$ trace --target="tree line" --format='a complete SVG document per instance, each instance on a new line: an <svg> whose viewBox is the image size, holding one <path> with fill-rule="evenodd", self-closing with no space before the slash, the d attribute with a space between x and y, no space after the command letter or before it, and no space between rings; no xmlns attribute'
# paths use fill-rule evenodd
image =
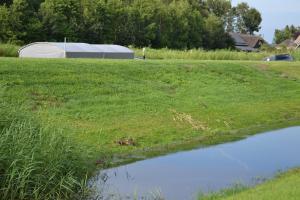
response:
<svg viewBox="0 0 300 200"><path fill-rule="evenodd" d="M113 43L123 45L132 45L138 47L148 46L154 48L190 49L195 48L213 49L228 48L232 47L233 42L228 33L233 31L252 34L260 29L261 17L260 13L254 8L249 7L248 3L241 3L233 7L230 0L5 0L0 2L0 42L5 43L11 43L24 44L37 41L63 41L64 37L73 42L104 43Z"/></svg>
<svg viewBox="0 0 300 200"><path fill-rule="evenodd" d="M275 32L274 39L274 43L279 44L288 39L296 40L300 34L300 26L297 27L293 25L290 26L288 25L283 29L276 29Z"/></svg>

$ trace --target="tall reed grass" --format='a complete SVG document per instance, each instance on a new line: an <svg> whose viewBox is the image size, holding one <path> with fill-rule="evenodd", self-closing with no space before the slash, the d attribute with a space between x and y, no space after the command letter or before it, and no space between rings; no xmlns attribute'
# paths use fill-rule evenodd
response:
<svg viewBox="0 0 300 200"><path fill-rule="evenodd" d="M87 169L82 149L73 143L70 139L66 137L59 131L55 131L50 128L40 126L25 110L17 109L13 106L6 103L0 95L0 189L0 200L54 200L77 199L83 199L85 195L85 184Z"/></svg>
<svg viewBox="0 0 300 200"><path fill-rule="evenodd" d="M18 52L19 46L11 44L0 44L0 57L16 57L18 56Z"/></svg>
<svg viewBox="0 0 300 200"><path fill-rule="evenodd" d="M273 51L251 52L244 52L228 50L217 50L213 51L197 50L197 49L182 51L183 50L160 49L155 49L147 48L146 51L146 58L151 59L179 59L202 60L255 60L259 61L268 56L275 54L289 53L293 55L296 60L300 60L300 50L294 51ZM135 52L137 57L142 57L143 54L141 49L134 49Z"/></svg>

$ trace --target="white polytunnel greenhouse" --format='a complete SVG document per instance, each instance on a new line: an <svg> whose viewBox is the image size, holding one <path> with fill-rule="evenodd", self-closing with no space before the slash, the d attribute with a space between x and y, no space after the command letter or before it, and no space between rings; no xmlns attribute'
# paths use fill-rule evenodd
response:
<svg viewBox="0 0 300 200"><path fill-rule="evenodd" d="M134 59L134 52L128 48L123 46L117 45L96 44L78 43L71 43L41 42L37 42L35 43L29 44L19 49L19 57L24 58L90 58L123 59Z"/></svg>

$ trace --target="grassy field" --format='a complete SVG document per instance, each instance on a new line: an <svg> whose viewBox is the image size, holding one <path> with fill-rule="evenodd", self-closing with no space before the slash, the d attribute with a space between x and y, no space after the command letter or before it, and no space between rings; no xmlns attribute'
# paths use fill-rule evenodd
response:
<svg viewBox="0 0 300 200"><path fill-rule="evenodd" d="M18 194L19 199L40 199L44 197L51 199L59 199L54 194L57 190L62 192L59 198L73 198L74 189L78 189L85 178L85 173L90 172L96 167L95 163L103 163L112 156L128 158L133 154L150 156L193 146L213 144L242 138L247 135L256 133L260 131L300 124L300 63L273 63L234 61L150 60L146 61L138 60L125 61L68 59L28 59L0 58L0 84L3 89L1 99L7 108L2 117L8 115L10 120L5 119L1 129L12 138L17 130L9 129L16 121L22 123L32 118L37 131L33 140L30 135L32 131L25 127L26 137L14 140L8 139L3 141L10 141L5 148L0 148L0 155L6 155L11 146L15 146L18 157L13 157L16 153L12 152L0 166L0 176L5 176L8 181L13 173L8 170L15 160L21 160L18 170L20 177L32 163L52 163L53 158L58 165L52 165L48 168L60 174L66 174L64 170L71 171L70 180L75 180L68 191L63 188L72 181L62 182L63 186L52 190L44 189L40 196L27 196L23 198L19 195L30 193L36 185L25 187L16 179L10 182L0 182L0 195L7 192L7 196L11 197L13 189L9 184L22 188ZM42 178L43 171L36 170L30 173L29 183L49 180L53 180L53 184L69 178L56 174L57 179L50 179L56 173L50 173ZM33 146L40 143L36 148L23 150L25 146ZM25 113L27 117L19 117L18 113ZM45 165L37 165L38 169L43 169ZM15 127L22 127L19 123Z"/></svg>
<svg viewBox="0 0 300 200"><path fill-rule="evenodd" d="M300 195L300 169L296 169L280 175L275 178L275 179L268 181L265 183L249 189L243 188L235 188L227 190L204 197L198 199L201 200L252 200L256 199L263 200L295 200L299 199Z"/></svg>

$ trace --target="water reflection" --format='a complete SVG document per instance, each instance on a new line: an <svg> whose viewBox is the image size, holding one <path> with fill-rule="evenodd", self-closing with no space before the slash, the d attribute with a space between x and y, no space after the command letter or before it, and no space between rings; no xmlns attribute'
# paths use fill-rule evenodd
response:
<svg viewBox="0 0 300 200"><path fill-rule="evenodd" d="M293 167L300 166L300 127L299 126L266 133L254 136L241 141L235 142L184 152L169 155L142 161L102 171L89 182L101 195L97 195L98 199L156 199L162 199L163 196L168 200L195 199L199 192L210 192L219 190L233 185L239 183L241 184L252 185L271 177L279 171L283 171Z"/></svg>

